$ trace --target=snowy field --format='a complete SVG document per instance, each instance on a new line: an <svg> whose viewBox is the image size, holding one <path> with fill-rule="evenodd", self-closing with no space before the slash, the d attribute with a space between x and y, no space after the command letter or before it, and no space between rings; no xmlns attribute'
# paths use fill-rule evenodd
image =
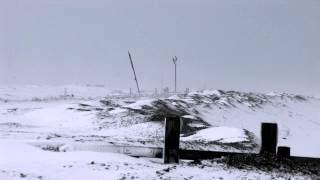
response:
<svg viewBox="0 0 320 180"><path fill-rule="evenodd" d="M320 157L320 142L318 138L320 134L320 99L313 97L274 93L266 94L211 90L171 96L169 95L149 94L139 98L120 91L113 91L101 86L72 86L63 87L37 86L0 87L0 180L21 179L61 180L68 179L198 179L311 179L315 177L308 174L293 172L284 172L276 170L265 171L260 169L251 168L250 170L231 167L219 161L203 161L197 164L190 161L183 161L178 165L163 165L161 159L145 158L135 158L125 155L129 153L119 147L129 146L140 147L163 147L163 116L173 114L183 116L181 143L181 149L213 150L239 152L258 152L260 144L260 122L276 122L279 126L279 145L291 146L292 154L297 156Z"/></svg>

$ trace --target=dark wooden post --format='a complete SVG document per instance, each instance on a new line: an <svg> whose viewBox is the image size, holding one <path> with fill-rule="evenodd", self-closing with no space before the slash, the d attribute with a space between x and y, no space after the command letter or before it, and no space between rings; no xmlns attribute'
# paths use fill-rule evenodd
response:
<svg viewBox="0 0 320 180"><path fill-rule="evenodd" d="M165 120L165 135L164 154L164 162L165 164L172 163L179 163L179 153L180 133L180 118L178 117L167 117Z"/></svg>
<svg viewBox="0 0 320 180"><path fill-rule="evenodd" d="M261 130L261 138L262 142L260 154L267 153L276 154L277 146L278 131L278 127L276 123L262 123Z"/></svg>
<svg viewBox="0 0 320 180"><path fill-rule="evenodd" d="M290 147L286 147L280 146L278 148L277 154L279 157L288 158L291 156L290 153Z"/></svg>

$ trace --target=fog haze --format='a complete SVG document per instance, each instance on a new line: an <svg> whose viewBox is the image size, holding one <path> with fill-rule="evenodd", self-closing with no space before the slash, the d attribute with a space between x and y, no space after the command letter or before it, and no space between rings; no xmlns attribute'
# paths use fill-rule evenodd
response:
<svg viewBox="0 0 320 180"><path fill-rule="evenodd" d="M216 89L230 89L246 91L284 91L320 95L320 0L314 0L243 0L237 1L201 0L197 1L167 0L158 1L148 0L119 0L115 1L95 0L0 0L0 85L25 84L48 84L53 85L76 84L103 84L111 88L135 88L134 81L127 53L128 49L132 53L138 76L142 89L162 88L167 86L173 89L174 85L172 56L178 56L178 87L181 91L186 88L197 89L207 88Z"/></svg>

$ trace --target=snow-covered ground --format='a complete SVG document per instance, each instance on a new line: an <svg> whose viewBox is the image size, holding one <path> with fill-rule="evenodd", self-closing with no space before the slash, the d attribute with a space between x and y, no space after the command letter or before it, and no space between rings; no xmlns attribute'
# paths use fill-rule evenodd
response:
<svg viewBox="0 0 320 180"><path fill-rule="evenodd" d="M43 151L34 147L25 144L19 141L12 141L0 140L0 151L1 155L0 161L0 179L7 180L23 179L52 180L66 180L75 179L84 180L127 179L202 179L204 180L211 179L287 179L291 178L298 179L304 179L309 177L301 174L281 173L274 171L266 172L259 170L243 170L227 166L218 162L204 162L200 165L196 165L184 160L178 165L165 165L158 159L133 158L125 155L105 152L103 153L86 151L82 152L67 152L63 153Z"/></svg>
<svg viewBox="0 0 320 180"><path fill-rule="evenodd" d="M134 158L123 154L131 154L114 147L130 145L136 147L163 147L163 116L173 114L183 116L181 148L186 149L216 150L242 152L259 152L260 122L277 122L279 126L279 145L291 146L293 155L302 156L320 157L320 143L317 139L320 135L320 100L316 98L286 94L275 94L243 93L231 91L203 91L171 96L150 95L139 98L130 96L120 91L113 91L101 86L71 86L61 87L39 86L23 86L21 87L0 87L0 179L100 179L159 179L163 178L180 179L237 179L246 178L257 179L286 178L290 177L304 179L310 176L300 174L271 171L267 172L256 169L252 170L243 170L226 166L224 163L204 161L201 166L195 165L188 161L184 161L179 165L163 165L160 159Z"/></svg>

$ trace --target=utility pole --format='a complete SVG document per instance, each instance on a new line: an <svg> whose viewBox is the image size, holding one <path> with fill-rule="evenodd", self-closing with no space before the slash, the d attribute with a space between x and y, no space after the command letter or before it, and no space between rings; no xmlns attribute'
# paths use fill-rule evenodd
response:
<svg viewBox="0 0 320 180"><path fill-rule="evenodd" d="M175 55L175 57L173 57L173 60L172 58L175 68L175 95L177 92L177 63L178 59Z"/></svg>
<svg viewBox="0 0 320 180"><path fill-rule="evenodd" d="M128 51L129 58L131 63L132 71L133 69L134 76L136 83L137 89L140 96L140 93L141 95L140 90L137 77L136 74L133 62L130 52Z"/></svg>

